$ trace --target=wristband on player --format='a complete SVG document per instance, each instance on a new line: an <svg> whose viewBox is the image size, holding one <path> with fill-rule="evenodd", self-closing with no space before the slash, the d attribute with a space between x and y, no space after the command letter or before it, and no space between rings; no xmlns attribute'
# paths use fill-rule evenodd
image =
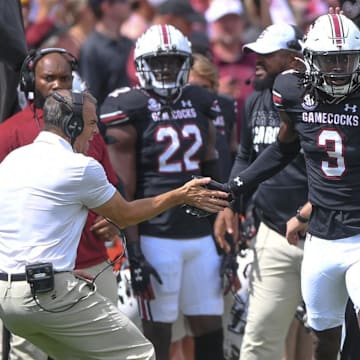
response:
<svg viewBox="0 0 360 360"><path fill-rule="evenodd" d="M308 223L309 221L309 219L303 216L302 216L300 212L301 212L302 206L298 208L296 212L296 216L295 216L298 221L304 224Z"/></svg>

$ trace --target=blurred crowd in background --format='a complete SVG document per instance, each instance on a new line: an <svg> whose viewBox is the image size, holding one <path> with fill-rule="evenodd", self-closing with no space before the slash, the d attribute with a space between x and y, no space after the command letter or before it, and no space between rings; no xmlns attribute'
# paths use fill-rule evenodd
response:
<svg viewBox="0 0 360 360"><path fill-rule="evenodd" d="M252 90L251 82L254 71L254 56L242 53L242 44L254 41L264 28L273 23L284 22L297 25L304 31L316 17L327 12L329 6L342 6L346 15L353 19L360 17L360 3L355 1L328 0L176 0L21 0L23 19L28 50L49 47L60 47L66 49L79 59L79 71L82 78L88 85L100 102L115 88L125 85L135 85L137 81L133 61L132 44L150 25L165 23L174 25L191 40L193 52L200 52L213 60L219 71L219 92L234 97L238 103L238 110L242 109L244 100ZM115 41L122 51L121 59L106 59L108 69L101 69L101 73L115 76L111 84L101 84L98 73L92 73L92 65L99 66L97 58L85 44L94 31L102 33L111 41ZM238 140L242 111L238 111ZM0 121L4 121L10 114L1 114ZM100 3L108 3L105 9ZM106 58L105 53L98 56Z"/></svg>

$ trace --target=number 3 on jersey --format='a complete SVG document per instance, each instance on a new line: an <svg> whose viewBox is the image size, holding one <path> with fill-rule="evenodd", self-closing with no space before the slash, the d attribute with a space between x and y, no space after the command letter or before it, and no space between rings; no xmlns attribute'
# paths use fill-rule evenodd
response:
<svg viewBox="0 0 360 360"><path fill-rule="evenodd" d="M344 152L344 148L343 139L340 132L336 129L324 129L320 131L318 138L318 146L324 149L329 159L321 161L321 169L325 176L329 178L337 178L341 177L344 173L346 169L345 165Z"/></svg>
<svg viewBox="0 0 360 360"><path fill-rule="evenodd" d="M162 143L166 142L167 144L164 150L159 156L158 160L159 166L159 172L168 173L173 173L198 170L200 166L200 160L194 158L194 157L203 144L203 141L200 130L196 124L186 124L179 129L170 126L160 127L155 135L156 141ZM174 159L174 155L182 148L182 139L191 139L192 141L183 153L183 157L182 161L176 160Z"/></svg>

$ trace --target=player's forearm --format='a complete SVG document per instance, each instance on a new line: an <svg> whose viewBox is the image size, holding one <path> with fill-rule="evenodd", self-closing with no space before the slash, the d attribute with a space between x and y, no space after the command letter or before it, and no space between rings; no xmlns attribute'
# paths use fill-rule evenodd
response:
<svg viewBox="0 0 360 360"><path fill-rule="evenodd" d="M251 161L251 159L250 152L241 145L240 145L233 164L229 178L229 180L233 179L235 177L240 173L246 169L249 165Z"/></svg>
<svg viewBox="0 0 360 360"><path fill-rule="evenodd" d="M92 210L98 214L103 216L116 224L119 228L123 229L154 217L173 206L181 204L184 197L180 190L182 187L157 196L131 201L126 201L119 192L115 192L114 196L108 201L102 205Z"/></svg>
<svg viewBox="0 0 360 360"><path fill-rule="evenodd" d="M245 192L255 187L265 180L271 177L277 173L290 163L297 155L300 149L300 143L297 139L290 143L284 143L277 141L271 145L259 155L259 156L249 167L237 174L231 174L236 176L230 181L231 190L236 194Z"/></svg>

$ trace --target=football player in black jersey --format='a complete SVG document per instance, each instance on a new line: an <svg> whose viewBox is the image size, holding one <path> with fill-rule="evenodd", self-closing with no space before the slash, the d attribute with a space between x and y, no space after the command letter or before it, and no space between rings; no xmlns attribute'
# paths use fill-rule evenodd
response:
<svg viewBox="0 0 360 360"><path fill-rule="evenodd" d="M140 87L120 89L109 94L101 108L101 121L105 125L110 157L118 176L123 180L128 199L151 196L172 188L194 176L208 175L217 179L217 153L215 147L216 130L212 122L219 114L219 107L215 95L201 87L187 84L192 60L190 45L187 38L178 30L169 25L153 25L136 42L134 54L136 69ZM216 251L210 224L207 219L190 216L180 206L140 224L137 228L128 228L128 255L132 276L132 284L139 301L139 308L145 336L155 345L157 360L168 360L172 323L176 320L179 309L187 316L194 336L196 359L217 360L223 359L223 334L221 318L223 311L223 298L219 273L220 267L220 258Z"/></svg>
<svg viewBox="0 0 360 360"><path fill-rule="evenodd" d="M293 72L284 73L275 80L273 91L273 99L279 110L282 121L277 141L265 151L261 155L250 167L240 173L228 184L234 193L239 193L271 176L295 157L301 147L304 152L307 169L311 215L307 230L302 268L302 294L306 304L309 324L314 331L315 337L315 358L323 360L335 360L339 351L342 325L348 296L352 299L359 318L360 298L359 275L360 263L360 160L359 153L360 121L359 117L360 99L360 68L360 30L348 17L338 14L327 14L319 17L311 26L305 38L303 51L306 68L305 74ZM307 213L300 211L299 215L306 220Z"/></svg>
<svg viewBox="0 0 360 360"><path fill-rule="evenodd" d="M300 153L297 158L282 171L258 187L252 197L252 206L261 223L253 246L255 252L253 270L250 285L248 317L240 352L242 360L281 359L283 354L285 341L290 325L294 322L290 336L292 341L287 343L286 349L289 353L294 348L302 348L302 355L297 354L298 359L311 359L311 339L294 319L296 309L302 300L300 288L300 270L303 253L303 242L299 242L297 247L290 246L285 239L287 219L307 200L307 179L304 158ZM302 32L297 27L286 24L275 24L267 27L255 42L244 45L244 52L252 52L256 54L256 67L254 81L255 91L245 100L240 144L231 174L230 179L244 169L271 144L276 140L280 125L280 119L276 108L272 100L272 87L276 76L282 72L298 66L301 53ZM233 211L229 208L218 214L214 232L218 236L224 231L226 222L231 224L234 217ZM300 344L297 340L298 332L302 334ZM252 190L245 195L250 198Z"/></svg>

